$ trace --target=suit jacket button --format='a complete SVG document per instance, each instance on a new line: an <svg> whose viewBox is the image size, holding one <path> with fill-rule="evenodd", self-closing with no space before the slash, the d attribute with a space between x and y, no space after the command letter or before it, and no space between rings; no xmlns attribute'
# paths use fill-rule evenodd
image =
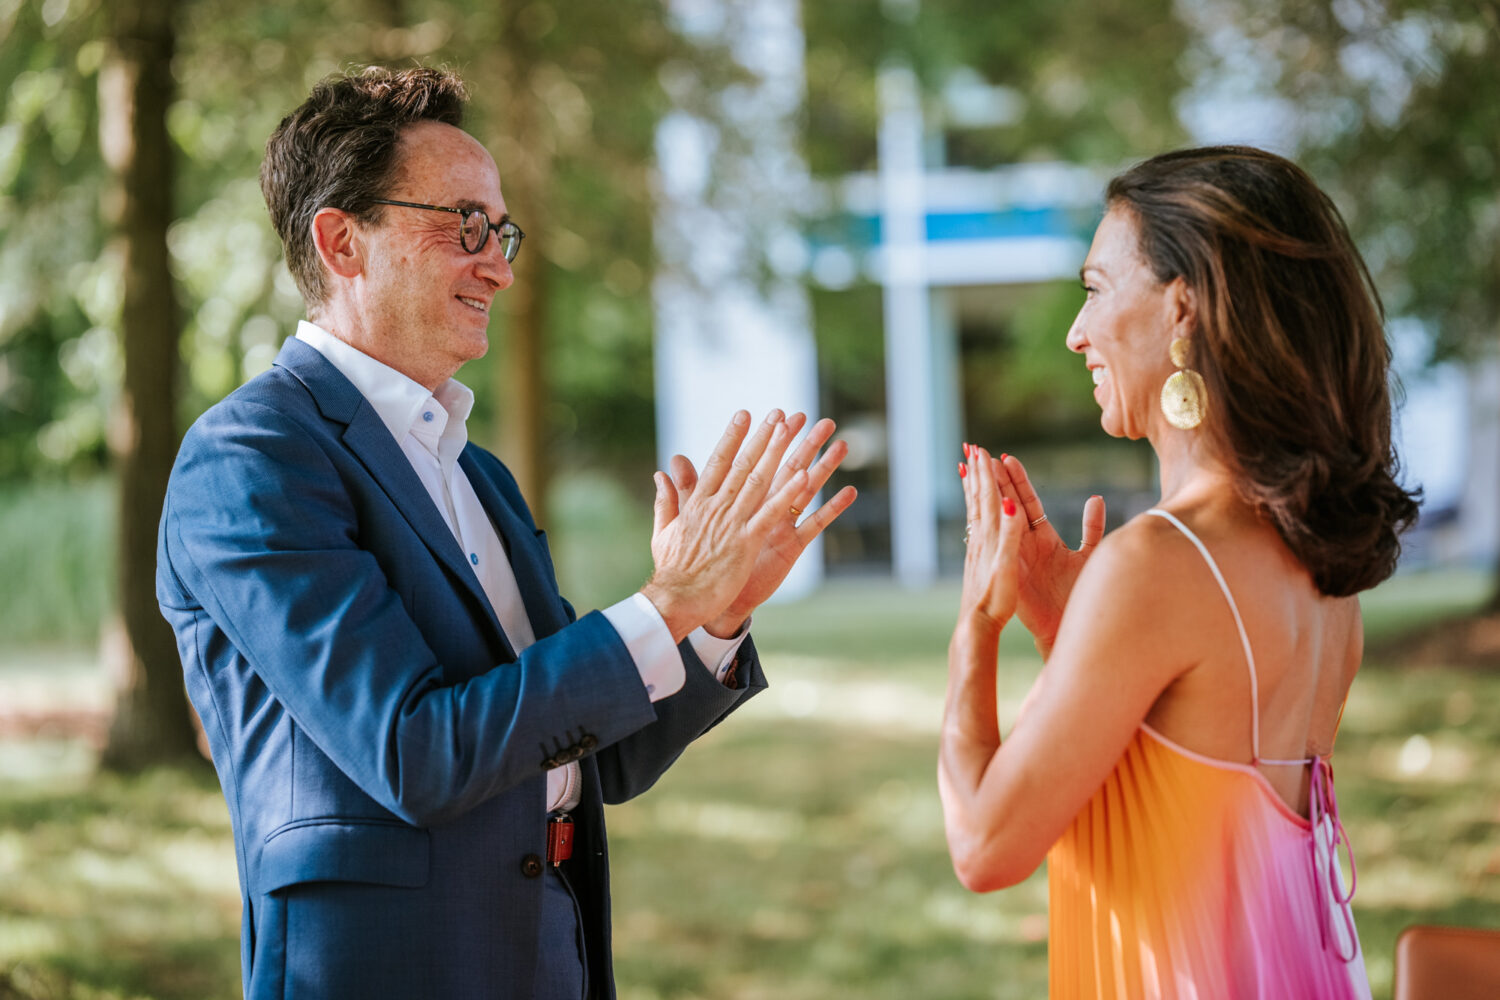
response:
<svg viewBox="0 0 1500 1000"><path fill-rule="evenodd" d="M579 741L579 746L585 751L590 751L597 747L598 741L596 737L592 734L585 734Z"/></svg>
<svg viewBox="0 0 1500 1000"><path fill-rule="evenodd" d="M528 854L522 859L521 866L521 871L524 876L528 878L535 878L542 874L543 870L543 866L542 859L536 854Z"/></svg>

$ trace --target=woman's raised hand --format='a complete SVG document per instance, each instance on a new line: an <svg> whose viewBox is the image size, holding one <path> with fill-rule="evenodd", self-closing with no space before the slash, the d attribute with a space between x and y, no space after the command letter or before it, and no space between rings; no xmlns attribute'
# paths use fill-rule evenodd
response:
<svg viewBox="0 0 1500 1000"><path fill-rule="evenodd" d="M1022 623L1031 633L1044 656L1049 654L1070 592L1084 564L1105 533L1105 505L1101 496L1092 496L1085 504L1082 521L1082 537L1079 549L1073 550L1066 545L1047 517L1044 508L1019 459L1005 454L994 460L985 451L991 482L1003 499L1012 500L1018 505L1022 531L1018 546L1019 582L1016 607ZM966 499L974 472L972 466L966 481Z"/></svg>
<svg viewBox="0 0 1500 1000"><path fill-rule="evenodd" d="M1020 576L1019 550L1026 523L1014 498L1003 496L996 478L998 464L985 449L971 445L965 445L967 464L959 466L963 481L967 521L966 548L960 618L970 618L972 623L997 633L1016 611Z"/></svg>

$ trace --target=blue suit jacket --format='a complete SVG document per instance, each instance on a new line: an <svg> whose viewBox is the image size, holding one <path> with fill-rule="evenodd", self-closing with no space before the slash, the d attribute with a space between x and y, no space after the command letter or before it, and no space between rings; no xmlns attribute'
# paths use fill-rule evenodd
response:
<svg viewBox="0 0 1500 1000"><path fill-rule="evenodd" d="M572 942L538 942L539 860L545 857L545 772L556 760L582 755L583 790L570 873L583 910L592 986L611 998L608 868L602 804L630 798L650 786L690 742L765 684L751 642L740 647L737 690L719 685L683 643L687 680L682 691L653 705L618 634L597 611L578 620L558 591L547 547L508 471L494 456L470 444L459 460L506 546L537 640L517 659L463 553L399 446L361 394L316 351L293 338L271 368L204 414L185 437L170 482L160 530L157 594L162 611L176 632L189 696L201 718L231 814L244 905L242 959L246 997L530 997L539 948Z"/></svg>

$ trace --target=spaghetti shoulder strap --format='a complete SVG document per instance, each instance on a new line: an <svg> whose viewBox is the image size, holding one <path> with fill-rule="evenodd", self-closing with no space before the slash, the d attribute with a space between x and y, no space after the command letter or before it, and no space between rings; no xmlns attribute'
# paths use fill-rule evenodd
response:
<svg viewBox="0 0 1500 1000"><path fill-rule="evenodd" d="M1151 508L1145 513L1162 518L1176 527L1199 551L1219 586L1231 610L1240 638L1248 669L1252 722L1252 758L1257 763L1304 763L1304 761L1262 761L1259 752L1258 678L1249 638L1236 602L1218 566L1201 539L1178 518L1169 512L1158 508Z"/></svg>

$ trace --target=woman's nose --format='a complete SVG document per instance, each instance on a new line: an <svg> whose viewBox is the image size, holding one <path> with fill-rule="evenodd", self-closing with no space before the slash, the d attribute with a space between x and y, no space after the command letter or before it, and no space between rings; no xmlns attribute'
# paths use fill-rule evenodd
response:
<svg viewBox="0 0 1500 1000"><path fill-rule="evenodd" d="M1070 327L1065 339L1066 346L1075 353L1083 353L1087 346L1081 323L1081 315L1076 317Z"/></svg>

